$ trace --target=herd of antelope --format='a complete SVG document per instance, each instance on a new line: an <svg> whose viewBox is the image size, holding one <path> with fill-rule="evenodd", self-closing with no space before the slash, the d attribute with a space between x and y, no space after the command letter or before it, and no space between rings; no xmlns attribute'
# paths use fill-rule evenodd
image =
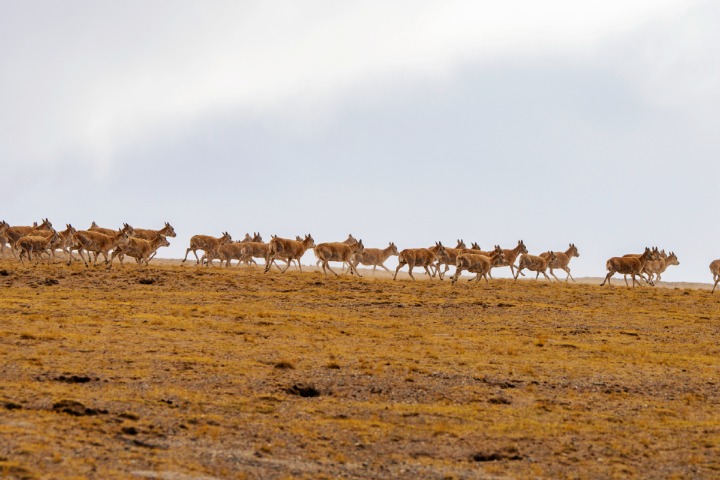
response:
<svg viewBox="0 0 720 480"><path fill-rule="evenodd" d="M522 239L513 249L504 249L497 245L491 250L484 252L476 242L469 249L461 239L453 249L438 242L428 248L413 248L400 251L393 242L385 248L366 248L362 242L351 235L342 242L316 243L310 234L290 240L274 236L266 244L259 233L247 234L242 241L233 241L229 233L223 232L222 236L193 235L182 263L192 250L197 264L209 266L216 260L228 267L234 259L238 265L257 265L255 259L264 259L266 273L275 265L281 272L286 272L294 261L301 272L300 260L308 249L312 249L325 276L329 271L335 275L340 275L330 267L329 262L342 262L345 272L359 276L358 265L372 266L374 274L378 266L392 273L383 263L391 256L398 255L398 264L393 276L394 281L402 267L408 266L408 275L414 280L413 269L421 266L429 277L443 279L452 265L456 272L451 278L452 284L456 283L461 273L465 271L476 275L470 281L484 279L488 284L494 268L509 267L515 282L524 270L535 272L537 281L541 273L550 282L548 273L558 281L554 269L563 270L567 275L565 281L573 279L568 265L573 257L579 257L578 249L571 243L566 251L550 251L535 255L530 255ZM116 256L122 266L125 256L133 257L139 265L148 265L160 247L171 245L166 237L176 237L175 229L168 223L158 230L134 228L126 223L117 229L99 227L95 222L86 230L77 230L68 223L63 231L56 231L48 219L30 226L10 226L6 221L0 221L0 255L4 255L7 246L14 257L24 264L46 255L49 261L54 261L58 250L62 251L69 265L73 263L75 251L87 268L90 262L95 266L101 254L110 269ZM680 265L675 253L647 247L643 253L610 258L606 263L607 274L601 285L610 284L610 278L616 273L623 274L628 287L627 275L631 275L633 288L642 281L653 286L670 265ZM710 268L714 280L713 293L720 282L720 259L712 261ZM282 261L287 264L281 269L277 261ZM197 250L201 250L204 256L198 257Z"/></svg>

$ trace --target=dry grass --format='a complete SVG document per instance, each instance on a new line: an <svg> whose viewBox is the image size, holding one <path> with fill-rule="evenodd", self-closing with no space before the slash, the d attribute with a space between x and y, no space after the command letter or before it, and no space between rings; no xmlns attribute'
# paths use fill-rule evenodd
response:
<svg viewBox="0 0 720 480"><path fill-rule="evenodd" d="M346 277L324 279L320 273L264 273L256 268L209 269L169 265L111 270L59 265L24 267L7 259L0 266L0 410L0 478L156 478L160 479L267 478L717 478L720 474L719 355L720 297L699 289L603 288L594 285L499 281L477 285Z"/></svg>

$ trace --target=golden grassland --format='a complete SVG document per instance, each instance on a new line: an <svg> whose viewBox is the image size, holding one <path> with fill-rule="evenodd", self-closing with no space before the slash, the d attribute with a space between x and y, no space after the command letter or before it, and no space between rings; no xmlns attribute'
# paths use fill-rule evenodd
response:
<svg viewBox="0 0 720 480"><path fill-rule="evenodd" d="M259 268L204 268L168 265L105 269L63 264L23 266L12 260L1 260L0 277L0 478L55 479L96 478L218 479L351 478L363 479L560 478L718 478L720 474L720 297L703 290L604 287L594 285L498 280L490 284L398 281L368 277L325 278L318 272L263 273Z"/></svg>

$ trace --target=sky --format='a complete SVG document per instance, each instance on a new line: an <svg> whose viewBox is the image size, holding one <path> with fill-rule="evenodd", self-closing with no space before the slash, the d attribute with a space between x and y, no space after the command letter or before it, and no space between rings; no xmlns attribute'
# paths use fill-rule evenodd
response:
<svg viewBox="0 0 720 480"><path fill-rule="evenodd" d="M511 248L522 238L531 253L564 249L573 241L582 255L570 263L574 276L604 276L606 259L655 245L678 254L681 266L668 268L664 281L710 281L709 261L720 257L720 224L713 218L720 167L720 3L700 0L394 1L123 1L0 1L0 165L6 190L0 218L19 226L48 216L55 226L123 225L159 229L168 220L179 234L159 256L182 258L192 235L231 233L236 239L251 231L290 237L311 233L317 242L343 240L350 232L368 247L383 247L393 240L400 249L433 245L436 240L454 246L456 239ZM302 263L315 263L310 252Z"/></svg>

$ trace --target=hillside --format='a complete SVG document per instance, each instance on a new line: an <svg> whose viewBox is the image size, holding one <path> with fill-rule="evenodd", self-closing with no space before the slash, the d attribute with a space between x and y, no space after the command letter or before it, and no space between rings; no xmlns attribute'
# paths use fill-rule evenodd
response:
<svg viewBox="0 0 720 480"><path fill-rule="evenodd" d="M0 260L0 411L0 470L7 478L152 478L173 480L243 478L459 479L464 478L716 478L720 473L720 346L720 295L703 290L680 288L625 288L620 277L612 289L593 285L499 280L486 284L393 280L380 276L325 278L318 272L263 273L259 268L200 268L166 263L145 268L87 269L79 264L23 267L13 260Z"/></svg>

